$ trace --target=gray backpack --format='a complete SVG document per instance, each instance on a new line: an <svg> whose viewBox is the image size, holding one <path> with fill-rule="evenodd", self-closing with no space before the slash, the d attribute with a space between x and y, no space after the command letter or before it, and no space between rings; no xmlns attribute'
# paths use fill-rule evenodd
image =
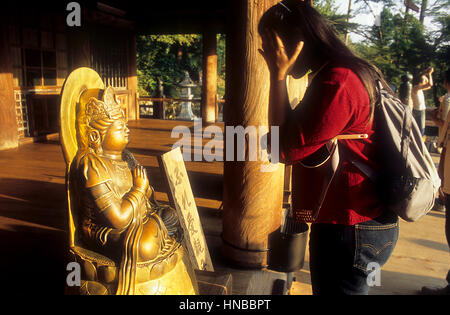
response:
<svg viewBox="0 0 450 315"><path fill-rule="evenodd" d="M379 87L379 98L376 104L374 115L375 132L377 147L378 160L381 164L381 170L376 172L365 163L356 157L350 157L349 161L367 176L376 183L379 196L386 208L393 211L406 221L416 221L430 211L433 206L440 184L440 180L431 157L423 141L421 133L414 118L410 107L403 104L383 87L380 82Z"/></svg>

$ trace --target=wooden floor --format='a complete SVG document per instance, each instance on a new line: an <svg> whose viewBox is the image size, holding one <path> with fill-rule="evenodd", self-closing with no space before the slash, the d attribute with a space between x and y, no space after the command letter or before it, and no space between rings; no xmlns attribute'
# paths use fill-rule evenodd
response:
<svg viewBox="0 0 450 315"><path fill-rule="evenodd" d="M31 283L35 293L62 294L66 276L65 263L66 244L65 189L64 184L65 164L57 135L44 142L23 144L17 149L0 151L0 249L1 253L0 268L0 278L3 282L2 290L20 293L28 292ZM423 285L442 285L450 262L443 228L444 214L433 212L416 223L401 222L400 231L400 238L392 257L383 269L382 286L373 289L371 294L414 294ZM276 294L280 292L274 284L286 279L286 274L265 270L248 270L231 267L223 258L220 251L222 243L221 238L222 227L221 214L223 162L194 161L199 155L192 151L191 161L185 162L213 263L216 270L230 272L233 276L232 294ZM167 121L142 119L138 121L129 121L131 131L129 149L147 170L151 184L155 189L158 200L167 201L167 195L165 191L156 156L170 150L179 139L170 137L174 126L185 125L191 132L194 145L194 122ZM293 294L310 294L311 291L307 250L304 268L294 274L297 280L292 290ZM222 139L216 138L219 153L223 151ZM217 124L222 130L224 124ZM203 145L210 139L203 139Z"/></svg>

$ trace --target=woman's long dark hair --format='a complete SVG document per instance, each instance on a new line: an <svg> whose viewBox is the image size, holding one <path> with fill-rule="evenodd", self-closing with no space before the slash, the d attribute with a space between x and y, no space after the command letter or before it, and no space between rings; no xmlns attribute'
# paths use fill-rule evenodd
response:
<svg viewBox="0 0 450 315"><path fill-rule="evenodd" d="M265 29L273 29L279 34L285 34L291 37L295 37L296 30L300 34L301 38L315 55L320 57L335 64L346 67L355 72L362 82L366 89L370 100L371 111L370 120L372 120L374 107L376 101L378 97L378 81L380 81L385 88L392 93L390 88L379 69L367 61L357 56L339 39L334 30L323 16L313 8L308 1L296 0L285 0L270 8L265 12L260 21L258 28L261 35Z"/></svg>

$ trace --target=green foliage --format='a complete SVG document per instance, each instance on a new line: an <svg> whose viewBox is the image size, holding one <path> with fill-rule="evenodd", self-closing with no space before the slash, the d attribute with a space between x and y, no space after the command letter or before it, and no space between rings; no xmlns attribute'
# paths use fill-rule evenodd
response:
<svg viewBox="0 0 450 315"><path fill-rule="evenodd" d="M217 92L220 98L225 94L225 76L226 62L225 64L226 56L226 46L225 48L226 39L224 34L218 34L217 37L217 41L218 69L218 83Z"/></svg>
<svg viewBox="0 0 450 315"><path fill-rule="evenodd" d="M141 35L137 37L137 60L139 91L140 95L146 95L155 96L157 91L157 79L164 81L164 91L166 96L171 97L177 97L180 92L176 85L183 79L183 73L187 70L193 80L199 81L199 69L201 69L201 35L189 34L187 35Z"/></svg>
<svg viewBox="0 0 450 315"><path fill-rule="evenodd" d="M381 69L390 84L398 88L401 82L400 78L404 73L409 72L416 75L429 66L433 66L435 70L434 76L435 80L435 87L426 99L429 106L437 105L438 96L444 93L442 80L443 72L448 68L449 54L449 10L432 15L432 11L428 11L428 16L434 18L434 22L441 25L435 30L426 29L415 15L402 12L395 12L391 2L386 2L381 14L381 27L374 26L364 30L366 40L352 45L355 51ZM444 1L448 3L448 0L438 0L434 4Z"/></svg>
<svg viewBox="0 0 450 315"><path fill-rule="evenodd" d="M354 23L347 22L347 14L337 14L338 9L338 5L336 4L336 0L319 0L314 2L314 6L317 11L328 20L328 21L333 27L339 36L343 39L346 31L350 32L355 30L359 26Z"/></svg>
<svg viewBox="0 0 450 315"><path fill-rule="evenodd" d="M191 91L195 98L200 97L201 91L201 87L199 82L202 69L202 36L197 34L178 34L176 35L141 35L137 37L137 60L139 92L141 96L156 96L158 87L157 80L162 80L164 84L164 94L168 97L178 97L180 90L177 85L183 78L184 71L188 71L192 80L199 85ZM217 37L218 67L218 91L219 95L224 95L225 65L225 36L220 33Z"/></svg>

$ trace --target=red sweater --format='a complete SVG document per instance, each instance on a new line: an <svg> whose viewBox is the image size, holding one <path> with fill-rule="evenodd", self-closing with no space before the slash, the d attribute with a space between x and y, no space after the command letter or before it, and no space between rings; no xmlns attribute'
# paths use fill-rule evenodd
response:
<svg viewBox="0 0 450 315"><path fill-rule="evenodd" d="M369 134L368 139L360 140L339 140L340 144L344 146L376 168L377 166L374 160L374 137L373 124L368 124L370 114L369 99L366 89L357 75L348 68L327 66L313 80L302 101L289 115L286 121L280 128L280 156L283 163L294 164L309 156L337 135L348 134ZM361 171L345 160L341 153L341 163L329 189L318 217L315 223L327 223L352 225L378 217L383 212L376 194L374 185Z"/></svg>

